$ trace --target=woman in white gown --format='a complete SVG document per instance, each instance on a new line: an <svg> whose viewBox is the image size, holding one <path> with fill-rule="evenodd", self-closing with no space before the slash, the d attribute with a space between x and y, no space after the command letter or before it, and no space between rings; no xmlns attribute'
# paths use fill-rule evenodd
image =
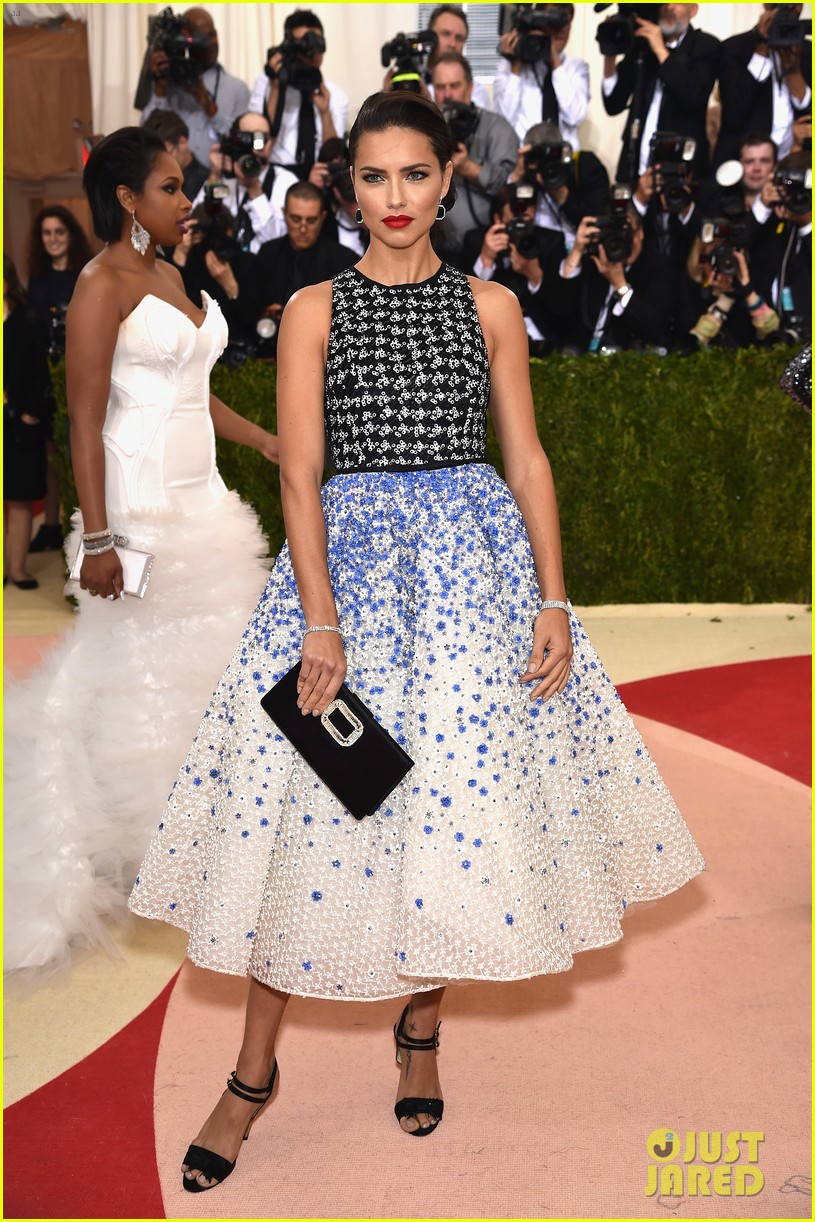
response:
<svg viewBox="0 0 815 1222"><path fill-rule="evenodd" d="M92 536L81 570L78 620L29 680L6 688L5 885L5 969L54 969L69 960L73 950L110 943L106 921L125 912L125 901L189 740L268 576L267 545L253 511L226 489L215 463L215 434L252 447L277 462L277 438L237 415L209 393L208 373L227 343L227 328L216 302L208 299L202 312L186 297L178 271L156 256L156 244L177 244L192 206L181 191L182 171L155 134L129 127L107 136L91 154L84 179L97 233L108 245L81 273L67 319L67 383L72 455L80 507L65 551L71 564L83 533ZM145 597L122 596L122 565L107 532L127 537L130 546L156 555Z"/></svg>

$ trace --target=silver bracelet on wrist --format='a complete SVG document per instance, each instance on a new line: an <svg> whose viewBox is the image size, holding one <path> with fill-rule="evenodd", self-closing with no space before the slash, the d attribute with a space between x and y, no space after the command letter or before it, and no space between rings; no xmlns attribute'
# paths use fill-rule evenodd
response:
<svg viewBox="0 0 815 1222"><path fill-rule="evenodd" d="M103 554L115 548L115 538L111 535L108 539L89 545L87 542L83 543L83 549L86 555L94 556Z"/></svg>
<svg viewBox="0 0 815 1222"><path fill-rule="evenodd" d="M94 532L89 532L81 534L81 540L84 542L106 538L112 534L108 527L103 530Z"/></svg>
<svg viewBox="0 0 815 1222"><path fill-rule="evenodd" d="M336 633L342 636L342 631L339 627L331 625L326 625L322 626L315 626L307 627L304 633L304 637L310 633L315 632L323 632L327 631Z"/></svg>
<svg viewBox="0 0 815 1222"><path fill-rule="evenodd" d="M541 603L541 610L554 609L560 609L569 614L572 606L567 602L557 600L546 600Z"/></svg>

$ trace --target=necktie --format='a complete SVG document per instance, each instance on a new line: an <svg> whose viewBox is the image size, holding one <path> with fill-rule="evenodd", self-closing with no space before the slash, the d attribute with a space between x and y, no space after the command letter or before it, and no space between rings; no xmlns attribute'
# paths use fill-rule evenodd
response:
<svg viewBox="0 0 815 1222"><path fill-rule="evenodd" d="M547 67L545 76L541 87L542 101L541 117L542 121L550 121L559 127L559 106L552 79L552 72L551 67Z"/></svg>
<svg viewBox="0 0 815 1222"><path fill-rule="evenodd" d="M301 97L298 124L298 138L296 154L297 165L309 169L313 166L315 158L316 124L312 96L308 93L302 93Z"/></svg>
<svg viewBox="0 0 815 1222"><path fill-rule="evenodd" d="M255 235L251 218L242 201L238 209L236 220L235 240L242 250L248 251Z"/></svg>

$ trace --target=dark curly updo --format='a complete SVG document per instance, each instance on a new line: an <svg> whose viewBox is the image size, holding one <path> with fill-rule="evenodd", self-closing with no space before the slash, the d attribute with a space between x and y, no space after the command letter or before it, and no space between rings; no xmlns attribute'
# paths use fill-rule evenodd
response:
<svg viewBox="0 0 815 1222"><path fill-rule="evenodd" d="M123 218L122 207L116 195L117 186L127 186L138 196L144 192L146 180L152 170L158 155L166 152L164 142L155 132L143 127L126 127L113 132L100 141L92 150L84 170L83 185L91 209L94 231L101 240L112 243L120 241Z"/></svg>
<svg viewBox="0 0 815 1222"><path fill-rule="evenodd" d="M374 132L381 132L394 128L405 128L421 134L427 138L443 172L455 152L450 130L439 109L434 103L417 94L404 90L375 93L365 100L352 127L348 142L351 167L356 161L359 142L363 135ZM456 190L451 180L450 187L442 202L448 211L456 202Z"/></svg>

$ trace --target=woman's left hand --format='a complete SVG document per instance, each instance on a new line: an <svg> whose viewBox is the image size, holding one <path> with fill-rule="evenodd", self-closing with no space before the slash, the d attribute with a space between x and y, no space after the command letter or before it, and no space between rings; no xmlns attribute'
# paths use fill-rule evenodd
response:
<svg viewBox="0 0 815 1222"><path fill-rule="evenodd" d="M521 683L535 683L528 699L547 698L564 690L569 679L572 654L572 648L569 616L562 609L552 608L541 611L535 621L534 628L533 645L526 673L520 679Z"/></svg>
<svg viewBox="0 0 815 1222"><path fill-rule="evenodd" d="M270 462L279 464L279 448L277 435L265 432L260 442L256 447L259 453Z"/></svg>

